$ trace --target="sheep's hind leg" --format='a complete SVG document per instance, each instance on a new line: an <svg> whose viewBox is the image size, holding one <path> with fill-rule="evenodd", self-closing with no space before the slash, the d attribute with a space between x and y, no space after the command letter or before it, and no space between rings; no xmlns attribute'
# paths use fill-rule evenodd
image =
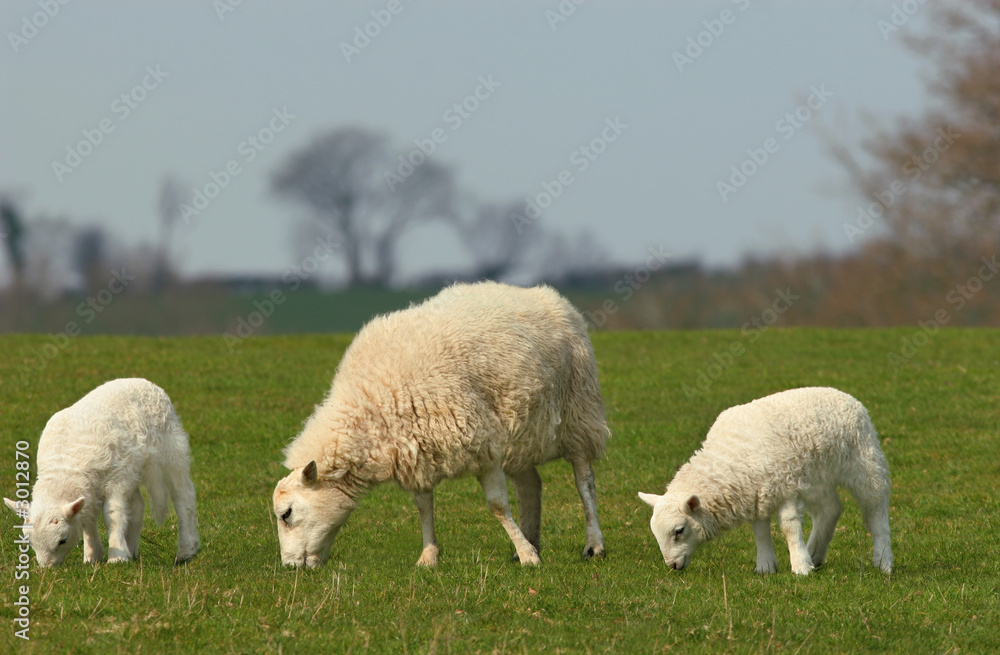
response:
<svg viewBox="0 0 1000 655"><path fill-rule="evenodd" d="M137 488L131 497L126 536L126 543L132 558L137 557L139 552L140 535L143 521L145 503L141 491Z"/></svg>
<svg viewBox="0 0 1000 655"><path fill-rule="evenodd" d="M777 568L777 562L774 550L771 532L770 517L752 522L757 548L756 568L755 572L759 574L771 574L776 572Z"/></svg>
<svg viewBox="0 0 1000 655"><path fill-rule="evenodd" d="M792 571L798 575L807 575L814 567L803 537L802 520L802 509L797 498L793 498L785 501L778 511L779 524L788 544Z"/></svg>
<svg viewBox="0 0 1000 655"><path fill-rule="evenodd" d="M893 556L890 544L890 532L888 516L888 492L875 503L858 501L861 505L863 521L873 538L873 564L886 573L891 573L893 565Z"/></svg>
<svg viewBox="0 0 1000 655"><path fill-rule="evenodd" d="M507 493L506 478L501 468L498 466L478 476L484 492L488 508L500 522L506 530L514 545L519 559L522 565L540 565L540 560L534 547L525 537L513 519Z"/></svg>
<svg viewBox="0 0 1000 655"><path fill-rule="evenodd" d="M812 516L812 528L807 545L807 549L814 566L820 566L825 562L828 549L836 526L842 511L842 505L836 490L835 488L830 493L813 502L807 502L806 507Z"/></svg>
<svg viewBox="0 0 1000 655"><path fill-rule="evenodd" d="M423 541L423 547L421 555L417 562L418 566L434 567L438 565L439 548L437 544L434 527L433 490L414 492L414 500L419 512Z"/></svg>
<svg viewBox="0 0 1000 655"><path fill-rule="evenodd" d="M517 493L519 514L518 524L525 537L540 554L541 487L541 479L536 468L532 467L524 471L511 475Z"/></svg>
<svg viewBox="0 0 1000 655"><path fill-rule="evenodd" d="M599 525L596 495L596 488L593 470L590 462L578 460L573 462L575 480L578 492L582 500L586 522L586 542L583 552L583 557L588 558L597 556L605 557L605 541Z"/></svg>

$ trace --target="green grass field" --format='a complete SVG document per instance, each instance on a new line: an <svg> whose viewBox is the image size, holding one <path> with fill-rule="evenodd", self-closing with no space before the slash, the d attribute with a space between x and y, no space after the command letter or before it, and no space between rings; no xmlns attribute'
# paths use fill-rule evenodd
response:
<svg viewBox="0 0 1000 655"><path fill-rule="evenodd" d="M416 570L421 540L416 510L409 495L389 484L374 490L340 533L327 566L313 572L282 569L269 495L283 473L279 452L325 393L349 336L253 337L229 355L221 337L167 339L80 337L36 368L25 367L50 340L44 336L0 336L0 492L14 494L15 442L27 439L33 448L48 417L109 378L145 376L168 390L191 437L203 551L187 566L174 567L176 519L157 528L147 514L138 563L84 566L79 546L61 569L30 569L30 642L14 637L16 545L13 514L0 523L0 652L144 652L655 653L667 651L822 653L838 652L995 653L1000 643L1000 330L952 330L939 332L899 370L887 361L914 329L853 331L793 329L767 331L752 345L736 331L597 333L593 336L613 439L596 473L607 559L581 561L585 527L569 464L556 461L543 468L542 567L527 570L510 561L513 549L503 529L488 513L475 479L450 480L438 488L436 507L442 565L436 570ZM871 542L849 497L825 565L804 579L791 575L781 535L774 529L780 572L765 578L755 575L753 533L746 525L701 548L683 573L666 569L648 527L650 510L636 498L636 491L660 492L674 470L692 454L720 410L776 391L805 385L834 385L865 402L878 429L892 470L891 524L896 570L888 577L870 566ZM708 369L735 340L747 348L726 370ZM701 378L707 390L689 394Z"/></svg>

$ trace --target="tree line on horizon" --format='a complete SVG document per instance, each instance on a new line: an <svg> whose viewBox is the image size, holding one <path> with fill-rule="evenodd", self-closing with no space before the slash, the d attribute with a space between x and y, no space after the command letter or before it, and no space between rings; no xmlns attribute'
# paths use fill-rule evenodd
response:
<svg viewBox="0 0 1000 655"><path fill-rule="evenodd" d="M696 262L672 263L649 270L638 284L640 268L610 267L603 247L586 234L565 234L534 224L525 229L511 218L524 210L523 201L484 202L458 187L453 170L419 150L395 152L385 135L353 127L332 130L289 156L272 174L270 191L309 218L295 227L299 239L309 241L319 232L336 238L343 287L377 290L412 285L431 287L453 280L497 279L527 282L544 281L580 291L579 302L595 327L656 328L743 327L764 316L779 292L796 300L772 322L781 325L875 326L898 325L994 325L1000 322L1000 281L996 265L1000 246L1000 79L1000 1L972 0L965 4L929 7L928 31L904 35L906 45L930 61L932 106L921 114L902 118L890 128L873 129L857 147L829 131L821 136L843 172L856 207L844 223L844 236L855 248L845 255L814 254L746 260L729 270L707 270ZM81 294L102 285L114 263L128 262L142 277L127 293L181 293L197 281L180 280L172 264L170 244L186 191L175 178L167 178L160 189L158 243L123 250L101 226L71 227L68 221L24 216L12 196L0 197L0 245L5 253L12 283L0 296L0 330L18 329L14 315L63 296L67 287ZM467 270L439 272L419 280L404 280L399 272L401 238L416 226L435 222L454 231L472 263Z"/></svg>

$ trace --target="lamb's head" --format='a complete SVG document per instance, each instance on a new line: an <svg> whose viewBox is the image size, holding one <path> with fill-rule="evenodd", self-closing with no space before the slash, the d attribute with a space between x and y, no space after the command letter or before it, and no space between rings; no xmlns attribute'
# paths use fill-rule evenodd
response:
<svg viewBox="0 0 1000 655"><path fill-rule="evenodd" d="M698 495L686 494L681 495L668 493L661 496L639 492L638 497L654 509L650 522L651 529L657 541L665 562L673 569L680 570L685 568L697 547L706 540L706 534L701 520L703 511Z"/></svg>
<svg viewBox="0 0 1000 655"><path fill-rule="evenodd" d="M81 497L71 502L54 502L37 498L26 507L8 499L4 499L5 504L20 517L26 516L21 512L27 511L28 523L32 527L23 529L29 536L30 543L34 551L39 565L43 567L49 567L61 565L71 550L78 544L82 537L82 528L79 514L85 503L85 498Z"/></svg>
<svg viewBox="0 0 1000 655"><path fill-rule="evenodd" d="M324 564L329 556L335 536L359 503L333 483L319 478L316 464L313 460L306 466L295 469L287 476L278 482L273 495L273 506L277 521L281 557L284 565L315 568Z"/></svg>

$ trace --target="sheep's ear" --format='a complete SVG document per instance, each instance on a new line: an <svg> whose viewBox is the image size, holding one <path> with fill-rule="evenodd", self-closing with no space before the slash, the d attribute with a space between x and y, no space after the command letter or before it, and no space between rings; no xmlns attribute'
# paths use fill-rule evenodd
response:
<svg viewBox="0 0 1000 655"><path fill-rule="evenodd" d="M638 497L644 502L651 507L655 507L656 503L662 496L640 492L638 492Z"/></svg>
<svg viewBox="0 0 1000 655"><path fill-rule="evenodd" d="M701 505L699 497L697 495L693 495L689 497L684 506L685 511L690 514L692 514L699 509Z"/></svg>
<svg viewBox="0 0 1000 655"><path fill-rule="evenodd" d="M80 497L74 501L65 505L62 509L65 519L69 520L76 516L83 507L85 503L85 497Z"/></svg>
<svg viewBox="0 0 1000 655"><path fill-rule="evenodd" d="M26 510L30 512L30 505L26 502L23 509L18 509L18 503L5 497L3 499L5 505L13 512L19 516L21 516L22 512Z"/></svg>
<svg viewBox="0 0 1000 655"><path fill-rule="evenodd" d="M302 474L303 482L307 485L313 485L317 480L317 469L316 462L313 460L303 468Z"/></svg>

